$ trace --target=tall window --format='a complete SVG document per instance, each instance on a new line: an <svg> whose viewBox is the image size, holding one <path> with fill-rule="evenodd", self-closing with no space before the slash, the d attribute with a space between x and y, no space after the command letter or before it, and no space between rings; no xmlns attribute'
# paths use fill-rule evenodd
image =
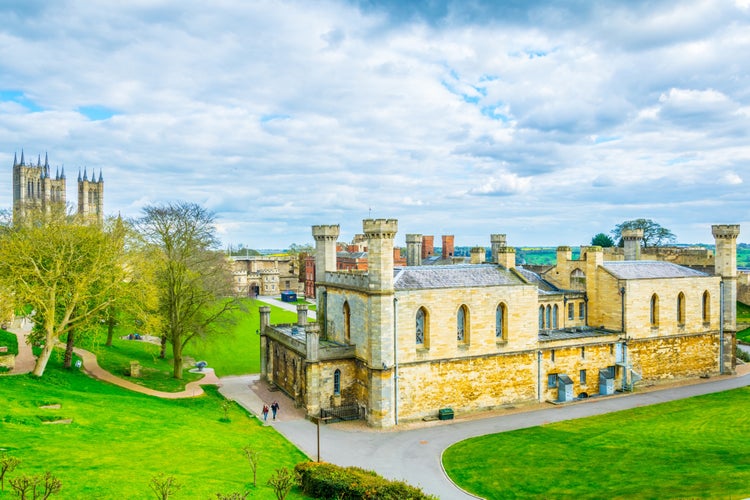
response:
<svg viewBox="0 0 750 500"><path fill-rule="evenodd" d="M462 305L458 310L457 315L457 338L458 342L468 342L468 311L466 306Z"/></svg>
<svg viewBox="0 0 750 500"><path fill-rule="evenodd" d="M341 373L339 369L336 369L334 373L334 395L340 395L340 385Z"/></svg>
<svg viewBox="0 0 750 500"><path fill-rule="evenodd" d="M580 302L579 305L579 319L583 320L584 318L585 320L586 310L586 306L585 302Z"/></svg>
<svg viewBox="0 0 750 500"><path fill-rule="evenodd" d="M426 315L426 310L422 307L417 311L416 318L416 330L415 339L417 346L424 346L425 342Z"/></svg>
<svg viewBox="0 0 750 500"><path fill-rule="evenodd" d="M551 328L551 306L547 304L546 309L546 318L545 325L546 323L546 328L549 329Z"/></svg>
<svg viewBox="0 0 750 500"><path fill-rule="evenodd" d="M350 340L350 307L347 300L347 302L344 302L343 310L344 322L344 333L345 339L348 343Z"/></svg>
<svg viewBox="0 0 750 500"><path fill-rule="evenodd" d="M708 291L704 291L702 299L702 319L704 323L710 322L710 295Z"/></svg>
<svg viewBox="0 0 750 500"><path fill-rule="evenodd" d="M574 303L570 302L572 303L568 303L568 320L574 320L575 311L574 308Z"/></svg>
<svg viewBox="0 0 750 500"><path fill-rule="evenodd" d="M544 321L545 311L544 306L540 306L539 309L539 328L540 330L544 329L544 325L545 325Z"/></svg>
<svg viewBox="0 0 750 500"><path fill-rule="evenodd" d="M558 313L559 309L557 304L556 303L553 307L552 316L552 328L558 329Z"/></svg>
<svg viewBox="0 0 750 500"><path fill-rule="evenodd" d="M677 298L677 321L679 325L685 325L685 298L684 293L680 292Z"/></svg>
<svg viewBox="0 0 750 500"><path fill-rule="evenodd" d="M497 306L496 311L496 340L503 340L507 339L507 320L506 307L504 303L502 303Z"/></svg>
<svg viewBox="0 0 750 500"><path fill-rule="evenodd" d="M586 371L585 369L581 369L579 372L579 380L581 385L585 385L587 384L586 379Z"/></svg>
<svg viewBox="0 0 750 500"><path fill-rule="evenodd" d="M650 322L652 327L658 326L659 322L659 301L658 297L655 293L651 298L650 305Z"/></svg>

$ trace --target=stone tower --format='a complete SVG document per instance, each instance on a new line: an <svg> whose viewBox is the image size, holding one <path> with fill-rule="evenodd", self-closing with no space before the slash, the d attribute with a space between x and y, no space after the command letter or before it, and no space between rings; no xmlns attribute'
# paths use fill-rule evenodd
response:
<svg viewBox="0 0 750 500"><path fill-rule="evenodd" d="M490 234L491 250L491 258L493 263L497 263L498 259L499 249L506 246L506 234Z"/></svg>
<svg viewBox="0 0 750 500"><path fill-rule="evenodd" d="M621 235L622 235L624 250L624 260L629 261L640 260L641 250L641 245L643 238L643 229L623 229Z"/></svg>
<svg viewBox="0 0 750 500"><path fill-rule="evenodd" d="M55 177L51 177L47 153L43 164L39 155L36 164L26 162L23 150L19 161L15 153L13 164L13 211L14 219L24 216L27 210L38 209L47 212L55 205L65 206L66 200L66 182L64 168L57 171Z"/></svg>
<svg viewBox="0 0 750 500"><path fill-rule="evenodd" d="M407 262L407 266L419 266L422 262L422 235L418 234L406 234L407 254L406 258Z"/></svg>
<svg viewBox="0 0 750 500"><path fill-rule="evenodd" d="M723 304L724 330L730 332L736 332L737 269L736 260L736 242L740 229L740 225L712 225L712 233L715 239L715 274L721 276L723 284Z"/></svg>
<svg viewBox="0 0 750 500"><path fill-rule="evenodd" d="M391 427L396 421L396 414L394 397L396 380L394 346L394 318L396 303L394 296L394 280L393 245L398 226L397 219L365 219L363 223L363 229L368 241L368 261L367 284L368 290L366 310L368 353L367 365L370 370L371 387L368 396L368 406L370 410L369 421L376 426Z"/></svg>
<svg viewBox="0 0 750 500"><path fill-rule="evenodd" d="M315 279L316 283L323 283L325 280L325 273L336 271L336 244L340 231L340 225L314 225L312 228L312 234L315 241Z"/></svg>
<svg viewBox="0 0 750 500"><path fill-rule="evenodd" d="M86 219L94 220L101 224L103 220L104 186L102 171L100 169L98 180L95 180L95 174L92 172L91 180L88 180L87 172L85 167L82 178L79 170L78 183L78 214Z"/></svg>
<svg viewBox="0 0 750 500"><path fill-rule="evenodd" d="M52 178L47 153L43 164L39 155L36 164L26 162L23 150L20 159L14 154L13 169L13 211L14 219L24 216L27 210L38 209L48 213L53 206L59 206L64 210L66 206L66 179L64 167L56 169L56 176ZM102 173L100 169L98 180L93 177L89 181L85 169L82 177L79 171L78 186L78 214L99 223L103 222L104 183Z"/></svg>

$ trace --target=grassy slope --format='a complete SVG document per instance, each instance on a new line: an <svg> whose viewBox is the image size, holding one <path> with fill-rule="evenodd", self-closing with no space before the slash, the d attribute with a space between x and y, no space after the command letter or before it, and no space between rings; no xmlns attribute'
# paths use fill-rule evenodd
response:
<svg viewBox="0 0 750 500"><path fill-rule="evenodd" d="M750 306L746 305L742 303L738 302L737 305L737 318L738 322L746 323L750 322ZM737 332L737 339L745 342L750 344L750 328Z"/></svg>
<svg viewBox="0 0 750 500"><path fill-rule="evenodd" d="M22 474L38 474L48 470L63 480L63 491L53 498L68 499L88 498L111 499L154 497L148 486L150 478L161 472L175 476L182 487L177 498L214 499L217 492L227 493L251 487L251 470L242 455L242 447L250 445L262 453L258 473L258 488L252 490L251 498L276 498L265 482L277 467L291 467L306 457L270 427L264 427L233 403L231 407L229 423L222 422L221 397L215 394L186 400L163 400L135 393L93 380L76 371L61 371L55 358L41 380L26 376L0 377L0 428L0 449L22 460L22 464L10 477ZM72 418L74 423L67 425L42 425L42 419ZM39 405L61 403L61 410L39 409ZM0 492L0 499L13 497L6 481L6 493ZM290 498L304 498L295 492Z"/></svg>
<svg viewBox="0 0 750 500"><path fill-rule="evenodd" d="M7 354L18 354L18 346L17 337L13 334L4 330L0 330L0 346L5 346L9 348Z"/></svg>
<svg viewBox="0 0 750 500"><path fill-rule="evenodd" d="M736 390L610 414L466 440L451 447L444 454L443 461L449 476L464 489L487 498L526 498L530 497L567 498L743 498L750 495L750 449L743 445L750 431L747 409L750 404L750 387Z"/></svg>

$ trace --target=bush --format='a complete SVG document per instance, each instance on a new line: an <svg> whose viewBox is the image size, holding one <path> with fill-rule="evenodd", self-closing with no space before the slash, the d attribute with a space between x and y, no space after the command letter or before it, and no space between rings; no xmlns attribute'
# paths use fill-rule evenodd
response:
<svg viewBox="0 0 750 500"><path fill-rule="evenodd" d="M374 472L355 467L342 467L326 463L304 462L296 465L295 470L299 478L301 488L306 495L316 498L357 500L361 499L398 500L434 500L435 497L427 495L417 488L400 481L393 481L385 479Z"/></svg>
<svg viewBox="0 0 750 500"><path fill-rule="evenodd" d="M736 358L746 362L750 362L750 353L748 353L737 347L736 350Z"/></svg>

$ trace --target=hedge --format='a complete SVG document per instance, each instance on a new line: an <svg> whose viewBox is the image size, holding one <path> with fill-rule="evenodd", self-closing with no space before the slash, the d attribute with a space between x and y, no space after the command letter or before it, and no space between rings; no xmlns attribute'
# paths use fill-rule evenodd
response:
<svg viewBox="0 0 750 500"><path fill-rule="evenodd" d="M384 478L371 471L355 467L343 467L328 463L304 462L295 466L301 488L305 494L314 498L327 499L356 500L364 499L393 500L438 500L433 496L427 495L419 489L401 481L392 481Z"/></svg>

